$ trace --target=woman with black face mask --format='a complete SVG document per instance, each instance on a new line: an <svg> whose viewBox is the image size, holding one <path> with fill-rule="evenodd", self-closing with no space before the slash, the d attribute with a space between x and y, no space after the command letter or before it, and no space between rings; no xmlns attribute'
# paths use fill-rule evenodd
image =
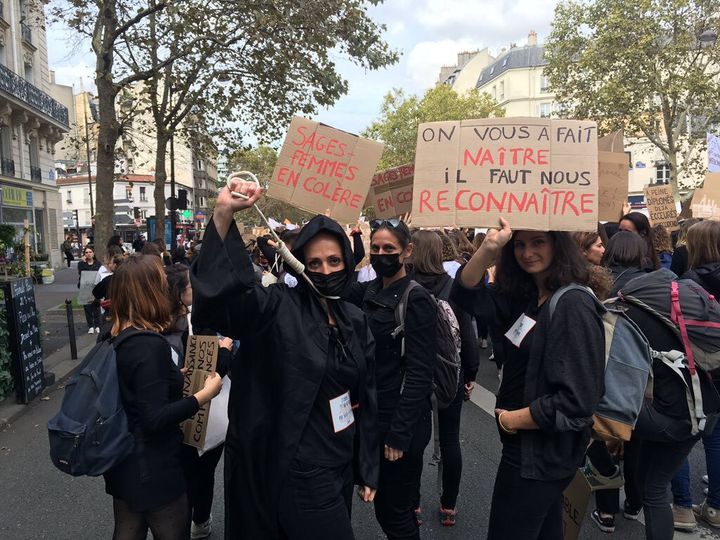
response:
<svg viewBox="0 0 720 540"><path fill-rule="evenodd" d="M193 305L192 325L207 327L241 341L241 349L231 365L233 379L228 408L229 423L225 446L225 538L352 540L350 516L353 483L359 486L358 496L366 502L373 501L378 483L379 466L374 357L374 342L364 314L355 306L339 298L351 282L354 268L353 254L343 229L329 217L317 216L304 226L293 244L292 252L304 265L313 287L299 274L297 288L278 283L265 288L257 284L249 257L233 219L234 212L250 207L262 194L253 182L233 180L230 189L249 197L249 201L233 198L228 187L221 191L197 261L192 266Z"/></svg>
<svg viewBox="0 0 720 540"><path fill-rule="evenodd" d="M410 233L406 225L398 220L371 222L370 261L378 277L370 282L353 284L348 298L362 307L368 318L370 328L376 340L375 362L378 393L379 428L380 482L375 503L376 516L389 540L406 539L419 539L419 534L416 505L419 495L424 450L429 441L431 432L431 401L433 370L436 353L436 305L428 291L421 286L412 289L408 297L404 332L396 332L398 325L396 310L411 281L404 267L413 250Z"/></svg>

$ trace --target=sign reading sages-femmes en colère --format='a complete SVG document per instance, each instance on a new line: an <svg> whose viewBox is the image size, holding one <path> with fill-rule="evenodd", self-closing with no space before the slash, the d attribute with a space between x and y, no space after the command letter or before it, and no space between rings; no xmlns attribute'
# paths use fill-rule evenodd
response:
<svg viewBox="0 0 720 540"><path fill-rule="evenodd" d="M371 181L385 145L375 141L359 137L301 117L294 117L290 126L271 179L268 195L310 212L323 213L329 210L330 216L341 223L354 223L358 220L368 193Z"/></svg>
<svg viewBox="0 0 720 540"><path fill-rule="evenodd" d="M598 156L596 123L591 121L562 120L530 118L500 118L420 124L418 131L412 216L414 226L492 227L497 225L499 216L507 218L512 226L519 229L580 231L597 229L598 215Z"/></svg>

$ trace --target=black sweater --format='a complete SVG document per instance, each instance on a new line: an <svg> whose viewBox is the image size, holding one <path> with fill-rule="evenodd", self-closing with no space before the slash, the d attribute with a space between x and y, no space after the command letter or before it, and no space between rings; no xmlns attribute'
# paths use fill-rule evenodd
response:
<svg viewBox="0 0 720 540"><path fill-rule="evenodd" d="M180 460L182 438L179 423L195 414L199 408L197 400L193 397L182 397L183 377L171 359L170 346L163 336L141 335L129 337L118 346L116 359L120 389L130 431L134 434L135 444L132 454L119 465L105 474L107 493L124 501L136 512L153 509L173 501L185 492L185 482Z"/></svg>
<svg viewBox="0 0 720 540"><path fill-rule="evenodd" d="M521 477L546 481L565 479L572 476L582 461L591 435L592 415L603 393L605 349L603 323L592 298L582 291L571 290L561 297L550 322L547 306L549 302L545 302L537 314L537 322L532 332L532 343L528 351L523 393L523 407L529 407L532 417L539 429L519 431L521 451ZM460 279L464 266L458 272L450 298L485 323L498 325L503 333L507 332L519 317L537 307L537 297L530 298L512 297L482 283L473 289L462 285ZM502 402L504 389L501 384L497 400ZM505 347L516 347L504 337Z"/></svg>

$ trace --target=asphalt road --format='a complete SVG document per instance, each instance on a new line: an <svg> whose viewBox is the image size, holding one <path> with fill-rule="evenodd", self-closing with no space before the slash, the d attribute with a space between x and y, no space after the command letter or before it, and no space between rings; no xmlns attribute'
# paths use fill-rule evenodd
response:
<svg viewBox="0 0 720 540"><path fill-rule="evenodd" d="M59 540L91 540L110 538L113 524L110 497L105 494L102 478L73 478L56 471L48 457L46 422L58 410L62 396L62 389L51 394L49 401L37 401L30 405L27 413L0 435L0 484L4 493L0 507L0 537L4 540L46 539ZM442 528L434 514L440 502L436 490L436 468L427 466L423 474L422 503L425 522L421 527L421 536L426 539L483 539L486 534L492 489L500 452L499 441L491 415L475 403L467 403L463 410L462 425L462 446L464 454L464 470L458 507L459 513L456 527ZM353 519L357 540L384 538L375 521L372 507L358 501L355 505ZM216 528L212 538L222 538L223 523L222 462L217 471L216 494L213 512ZM697 501L701 500L700 476L705 470L702 448L699 444L693 451L691 463L694 495ZM642 525L619 517L614 537L618 539L640 539L644 537ZM494 390L497 379L493 365L483 358L479 380L487 389ZM607 535L601 532L586 517L581 535L583 539L608 539ZM477 401L487 409L492 407L492 395L486 390L477 392ZM677 539L702 538L717 538L701 528L695 535L676 534Z"/></svg>

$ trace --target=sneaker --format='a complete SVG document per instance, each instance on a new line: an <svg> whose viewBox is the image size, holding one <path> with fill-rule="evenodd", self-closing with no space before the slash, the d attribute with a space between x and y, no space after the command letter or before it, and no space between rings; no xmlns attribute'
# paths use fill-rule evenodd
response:
<svg viewBox="0 0 720 540"><path fill-rule="evenodd" d="M591 491L610 489L618 489L624 485L624 478L620 469L616 464L614 473L610 476L604 476L600 474L589 459L586 459L586 465L580 469L591 487Z"/></svg>
<svg viewBox="0 0 720 540"><path fill-rule="evenodd" d="M606 516L601 516L597 509L594 509L591 514L591 518L593 522L597 525L600 530L606 533L613 533L615 530L615 519L614 515Z"/></svg>
<svg viewBox="0 0 720 540"><path fill-rule="evenodd" d="M672 508L674 527L677 530L690 532L694 531L697 525L697 522L695 517L694 508L690 508L673 505ZM713 509L713 511L717 516L717 526L720 526L720 515L717 510Z"/></svg>
<svg viewBox="0 0 720 540"><path fill-rule="evenodd" d="M623 515L625 519L632 520L638 520L641 509L634 509L630 506L626 499L623 506Z"/></svg>
<svg viewBox="0 0 720 540"><path fill-rule="evenodd" d="M418 524L418 525L422 525L423 522L420 516L421 516L422 512L421 507L418 507L414 509L415 516Z"/></svg>
<svg viewBox="0 0 720 540"><path fill-rule="evenodd" d="M212 514L205 523L198 524L192 521L191 528L191 540L195 540L202 539L206 538L210 536L212 532Z"/></svg>
<svg viewBox="0 0 720 540"><path fill-rule="evenodd" d="M491 362L494 362L495 360L494 356L494 352L493 352L488 356L488 360Z"/></svg>
<svg viewBox="0 0 720 540"><path fill-rule="evenodd" d="M481 345L480 343L481 349L487 349L488 347L488 343L487 339L481 339Z"/></svg>
<svg viewBox="0 0 720 540"><path fill-rule="evenodd" d="M458 513L456 509L447 509L440 506L439 513L440 521L443 526L451 526L455 525L456 517Z"/></svg>
<svg viewBox="0 0 720 540"><path fill-rule="evenodd" d="M89 328L87 333L89 334L93 334L94 332L94 327L91 327Z"/></svg>
<svg viewBox="0 0 720 540"><path fill-rule="evenodd" d="M709 506L705 500L701 505L693 505L692 509L695 517L702 520L713 528L720 528L720 509Z"/></svg>
<svg viewBox="0 0 720 540"><path fill-rule="evenodd" d="M707 475L703 475L701 478L703 483L708 484L709 484L709 476Z"/></svg>
<svg viewBox="0 0 720 540"><path fill-rule="evenodd" d="M95 327L95 333L99 334L100 333L100 329L99 327Z"/></svg>

